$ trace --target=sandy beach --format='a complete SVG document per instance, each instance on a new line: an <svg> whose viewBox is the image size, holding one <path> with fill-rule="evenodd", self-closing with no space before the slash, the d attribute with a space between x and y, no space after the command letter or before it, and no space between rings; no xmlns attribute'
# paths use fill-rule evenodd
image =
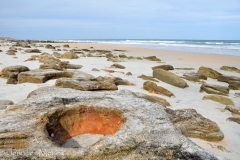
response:
<svg viewBox="0 0 240 160"><path fill-rule="evenodd" d="M109 67L116 62L108 61L106 57L97 57L99 56L86 57L88 52L83 52L83 54L76 54L80 57L76 59L64 59L60 58L60 60L69 61L69 63L84 66L80 69L76 69L77 70L82 71L96 77L100 76L115 77L119 77L132 83L135 85L119 85L118 90L126 89L135 92L140 92L148 95L152 95L166 99L171 105L166 107L174 110L179 109L194 109L204 117L209 119L217 124L224 135L224 139L217 142L212 142L195 138L189 138L195 143L201 147L215 154L229 159L236 160L240 159L240 126L238 123L226 120L233 115L230 111L224 110L226 105L209 100L202 100L205 95L209 94L205 92L200 92L200 88L204 81L206 83L212 85L218 85L228 87L228 83L219 81L216 79L208 78L199 82L195 82L184 79L184 80L189 86L185 88L179 88L162 81L155 82L157 85L165 88L174 94L174 96L170 97L157 94L153 94L143 89L143 84L146 80L137 77L143 74L149 76L153 76L153 72L152 67L160 65L171 65L176 69L168 71L180 77L187 73L197 72L201 66L208 67L224 75L240 77L240 73L223 70L219 70L223 66L230 66L240 69L240 56L213 54L195 53L165 50L134 46L128 46L86 43L68 43L69 48L64 48L65 43L52 43L51 46L59 46L60 51L44 48L45 44L37 44L31 48L34 49L39 49L42 53L24 53L25 48L16 51L15 55L7 55L6 53L13 43L8 42L6 43L0 42L0 51L0 70L10 66L21 65L26 66L31 70L38 69L41 64L38 60L32 61L25 61L33 55L39 55L45 52L51 54L55 51L62 54L73 49L104 50L109 50L114 55L118 55L123 54L130 58L130 56L143 58L150 56L155 56L162 61L150 61L145 59L139 60L135 58L129 59L125 58L116 63L123 65L124 69ZM6 84L7 80L6 78L0 78L0 100L11 100L16 104L27 98L29 93L38 88L46 86L54 86L56 79L51 79L44 83L32 83ZM235 94L240 92L240 90L231 90L231 88L227 97L234 102L235 106L240 106L240 97ZM103 70L114 70L114 72L110 73ZM91 70L94 68L100 69L98 72ZM131 72L133 75L126 75L127 72ZM0 112L4 112L5 109L1 109ZM22 47L14 47L18 49ZM190 70L185 68L193 68ZM76 70L74 69L67 69L70 70Z"/></svg>

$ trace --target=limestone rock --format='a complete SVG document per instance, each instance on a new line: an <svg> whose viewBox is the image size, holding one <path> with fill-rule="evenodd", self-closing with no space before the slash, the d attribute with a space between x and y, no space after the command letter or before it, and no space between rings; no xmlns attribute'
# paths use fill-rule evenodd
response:
<svg viewBox="0 0 240 160"><path fill-rule="evenodd" d="M149 57L144 57L144 59L151 61L162 61L160 59L155 56L147 56Z"/></svg>
<svg viewBox="0 0 240 160"><path fill-rule="evenodd" d="M222 75L222 74L216 71L211 68L205 67L203 67L203 66L199 68L198 73L210 78L217 79L218 79L218 77Z"/></svg>
<svg viewBox="0 0 240 160"><path fill-rule="evenodd" d="M108 61L117 62L121 62L123 61L117 58L110 57L106 60Z"/></svg>
<svg viewBox="0 0 240 160"><path fill-rule="evenodd" d="M68 46L70 45L66 44L64 45L63 46L63 47L68 48L70 47Z"/></svg>
<svg viewBox="0 0 240 160"><path fill-rule="evenodd" d="M220 70L224 70L227 71L240 73L240 69L239 69L235 67L226 66L222 66L220 69Z"/></svg>
<svg viewBox="0 0 240 160"><path fill-rule="evenodd" d="M120 58L129 58L124 54L120 54L119 57Z"/></svg>
<svg viewBox="0 0 240 160"><path fill-rule="evenodd" d="M160 69L167 70L174 70L174 67L171 65L160 65L158 66L152 67L152 70L160 68Z"/></svg>
<svg viewBox="0 0 240 160"><path fill-rule="evenodd" d="M101 71L99 69L95 68L93 68L92 71Z"/></svg>
<svg viewBox="0 0 240 160"><path fill-rule="evenodd" d="M118 89L114 82L114 81L109 80L99 81L84 81L71 78L61 78L56 80L55 86L63 88L70 88L78 90L87 91L104 90L116 90Z"/></svg>
<svg viewBox="0 0 240 160"><path fill-rule="evenodd" d="M133 74L131 72L127 72L126 74L127 76L131 76Z"/></svg>
<svg viewBox="0 0 240 160"><path fill-rule="evenodd" d="M10 49L5 53L8 55L17 55L15 53L18 51L11 49Z"/></svg>
<svg viewBox="0 0 240 160"><path fill-rule="evenodd" d="M21 72L19 75L18 73L18 82L21 83L27 83L25 82L34 83L44 83L49 80L63 77L71 77L73 76L73 72L66 71L62 71L50 69L45 70L43 69L38 69L29 71L25 72Z"/></svg>
<svg viewBox="0 0 240 160"><path fill-rule="evenodd" d="M226 105L234 105L234 102L229 98L224 96L218 95L205 95L203 98L203 100L210 100Z"/></svg>
<svg viewBox="0 0 240 160"><path fill-rule="evenodd" d="M111 65L110 68L116 68L125 69L125 67L123 65L115 63L116 64Z"/></svg>
<svg viewBox="0 0 240 160"><path fill-rule="evenodd" d="M64 68L67 69L80 69L84 66L81 65L71 64L67 61L63 61L59 63L59 66Z"/></svg>
<svg viewBox="0 0 240 160"><path fill-rule="evenodd" d="M159 81L155 79L151 76L147 76L143 74L140 76L137 77L139 78L143 78L141 79L146 80L155 82L159 82Z"/></svg>
<svg viewBox="0 0 240 160"><path fill-rule="evenodd" d="M225 107L225 110L227 110L235 114L236 114L240 115L240 106L228 105Z"/></svg>
<svg viewBox="0 0 240 160"><path fill-rule="evenodd" d="M222 75L218 77L218 81L229 83L229 81L239 81L240 83L240 77L232 76L231 76Z"/></svg>
<svg viewBox="0 0 240 160"><path fill-rule="evenodd" d="M240 116L236 116L234 117L230 117L226 120L229 120L237 123L240 124Z"/></svg>
<svg viewBox="0 0 240 160"><path fill-rule="evenodd" d="M73 89L52 87L44 87L36 90L29 94L28 98L15 105L5 110L5 113L0 112L1 121L0 124L0 159L61 159L93 159L97 160L108 159L217 159L224 159L214 155L198 146L179 132L171 122L163 106L138 97L133 93L126 90L102 92L77 91ZM95 143L87 147L73 148L67 148L61 147L66 141L74 136L85 134L83 133L96 134L100 134L104 133L105 136ZM7 154L14 149L21 151L27 151L36 155L34 158L29 154L22 155L18 154ZM93 121L92 117L97 119Z"/></svg>
<svg viewBox="0 0 240 160"><path fill-rule="evenodd" d="M72 52L66 52L60 56L61 58L68 59L77 59L78 57L76 53Z"/></svg>
<svg viewBox="0 0 240 160"><path fill-rule="evenodd" d="M227 96L229 94L229 90L228 87L218 85L214 85L204 84L199 88L201 88L200 91L204 91L210 94L215 94Z"/></svg>
<svg viewBox="0 0 240 160"><path fill-rule="evenodd" d="M50 49L55 49L55 47L50 44L46 44L45 47L45 48Z"/></svg>
<svg viewBox="0 0 240 160"><path fill-rule="evenodd" d="M142 57L137 57L137 60L142 60Z"/></svg>
<svg viewBox="0 0 240 160"><path fill-rule="evenodd" d="M61 56L61 54L57 52L53 52L53 54L56 58L60 58Z"/></svg>
<svg viewBox="0 0 240 160"><path fill-rule="evenodd" d="M59 66L58 66L55 64L41 64L39 68L40 69L49 69L60 70L64 70Z"/></svg>
<svg viewBox="0 0 240 160"><path fill-rule="evenodd" d="M188 84L182 79L173 73L169 72L170 71L166 71L162 69L156 69L154 70L153 71L153 77L158 79L164 82L180 88L183 88L188 87Z"/></svg>
<svg viewBox="0 0 240 160"><path fill-rule="evenodd" d="M229 87L228 85L229 89L236 90L240 90L240 81L228 81L229 85Z"/></svg>
<svg viewBox="0 0 240 160"><path fill-rule="evenodd" d="M51 55L40 55L38 61L39 59L39 62L46 64L55 64L55 65L61 62L60 60L55 58Z"/></svg>
<svg viewBox="0 0 240 160"><path fill-rule="evenodd" d="M17 66L10 66L2 69L1 73L0 71L0 76L3 78L9 78L9 77L14 75L11 74L15 74L15 75L20 73L22 72L29 71L29 68L25 66L19 65L15 65Z"/></svg>
<svg viewBox="0 0 240 160"><path fill-rule="evenodd" d="M28 53L40 53L42 52L38 49L26 49L25 52Z"/></svg>
<svg viewBox="0 0 240 160"><path fill-rule="evenodd" d="M156 103L160 105L166 106L170 106L170 104L166 99L159 97L150 95L144 94L140 92L136 92L134 93L137 97L142 98L143 98L151 102Z"/></svg>
<svg viewBox="0 0 240 160"><path fill-rule="evenodd" d="M188 137L195 138L199 138L208 141L219 141L223 140L224 136L223 132L220 129L216 123L208 119L197 113L195 109L188 109L176 110L166 109L166 111L170 114L170 118L171 120L174 124L182 133L184 135Z"/></svg>
<svg viewBox="0 0 240 160"><path fill-rule="evenodd" d="M142 87L142 89L146 90L151 93L156 94L158 94L170 97L173 96L174 96L174 94L166 89L160 86L158 86L153 82L148 81L144 82L144 83Z"/></svg>
<svg viewBox="0 0 240 160"><path fill-rule="evenodd" d="M191 73L187 73L183 74L183 77L181 77L187 80L195 82L199 82L201 80L207 80L207 77L198 73L192 72Z"/></svg>
<svg viewBox="0 0 240 160"><path fill-rule="evenodd" d="M15 103L10 100L0 100L0 110L5 109L6 109L6 106L8 105L12 105Z"/></svg>

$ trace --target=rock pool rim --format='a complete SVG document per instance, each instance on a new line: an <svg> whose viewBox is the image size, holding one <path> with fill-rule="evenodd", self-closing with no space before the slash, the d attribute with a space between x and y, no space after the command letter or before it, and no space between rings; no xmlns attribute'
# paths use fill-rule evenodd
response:
<svg viewBox="0 0 240 160"><path fill-rule="evenodd" d="M71 108L61 109L56 110L52 115L48 116L48 122L45 127L46 132L50 140L54 142L54 144L60 147L69 139L76 136L83 134L93 134L114 135L118 131L126 120L122 118L122 112L120 111L102 107L82 105Z"/></svg>

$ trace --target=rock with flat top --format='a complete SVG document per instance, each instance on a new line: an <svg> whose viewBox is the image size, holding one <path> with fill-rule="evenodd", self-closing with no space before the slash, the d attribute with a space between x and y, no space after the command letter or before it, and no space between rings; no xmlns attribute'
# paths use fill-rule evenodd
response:
<svg viewBox="0 0 240 160"><path fill-rule="evenodd" d="M61 67L55 64L41 64L39 68L40 69L50 69L59 70L63 70Z"/></svg>
<svg viewBox="0 0 240 160"><path fill-rule="evenodd" d="M174 70L174 67L171 65L160 65L158 66L152 67L152 70L160 68L160 69L167 70Z"/></svg>
<svg viewBox="0 0 240 160"><path fill-rule="evenodd" d="M184 73L182 78L183 78L190 81L197 82L201 81L202 80L207 80L207 77L201 74L193 72L189 72L191 73Z"/></svg>
<svg viewBox="0 0 240 160"><path fill-rule="evenodd" d="M216 123L204 117L200 114L197 113L195 109L182 109L176 110L166 109L170 116L170 118L173 123L182 133L184 135L188 137L195 138L199 138L204 140L213 142L215 141L219 141L223 140L224 136L223 132L220 129Z"/></svg>
<svg viewBox="0 0 240 160"><path fill-rule="evenodd" d="M78 57L76 53L72 52L66 52L60 56L60 58L67 59L77 59Z"/></svg>
<svg viewBox="0 0 240 160"><path fill-rule="evenodd" d="M143 74L140 76L137 77L139 78L143 78L141 79L146 80L155 82L159 82L159 81L155 79L151 76L147 76Z"/></svg>
<svg viewBox="0 0 240 160"><path fill-rule="evenodd" d="M150 56L142 58L150 61L162 61L160 59L155 56Z"/></svg>
<svg viewBox="0 0 240 160"><path fill-rule="evenodd" d="M71 64L67 61L63 61L59 63L59 66L66 69L80 69L84 66L81 65Z"/></svg>
<svg viewBox="0 0 240 160"><path fill-rule="evenodd" d="M227 71L240 73L240 69L239 69L235 67L226 66L222 66L220 69L220 70L224 70Z"/></svg>
<svg viewBox="0 0 240 160"><path fill-rule="evenodd" d="M223 82L229 83L229 81L239 81L240 83L240 77L232 76L230 76L222 75L218 77L218 81Z"/></svg>
<svg viewBox="0 0 240 160"><path fill-rule="evenodd" d="M61 62L59 59L55 58L51 55L47 54L43 54L45 55L40 55L38 59L40 63L49 64L53 64L51 65L55 64L55 65Z"/></svg>
<svg viewBox="0 0 240 160"><path fill-rule="evenodd" d="M164 106L138 97L133 93L127 90L100 92L80 91L68 88L48 87L42 87L30 93L28 98L13 106L6 109L4 113L0 112L1 121L0 124L0 159L56 159L60 160L67 159L92 159L96 160L111 159L198 159L224 159L203 149L194 143L179 132L170 120ZM105 133L97 142L78 148L64 148L63 144L75 136L83 135L87 133L92 135ZM15 149L19 152L23 151L37 155L35 156L28 154L8 154L15 151ZM213 127L205 132L208 132L213 130Z"/></svg>
<svg viewBox="0 0 240 160"><path fill-rule="evenodd" d="M143 83L142 89L143 89L153 94L158 94L170 97L173 96L174 96L174 94L168 90L160 86L157 86L154 82L148 81L147 81Z"/></svg>
<svg viewBox="0 0 240 160"><path fill-rule="evenodd" d="M210 100L226 105L235 105L233 101L229 98L221 95L205 95L203 98L203 100Z"/></svg>
<svg viewBox="0 0 240 160"><path fill-rule="evenodd" d="M229 120L237 123L240 124L240 116L236 116L234 117L230 117L226 120Z"/></svg>
<svg viewBox="0 0 240 160"><path fill-rule="evenodd" d="M200 88L200 92L203 92L204 91L208 93L209 94L216 94L221 95L228 96L229 92L229 88L224 86L217 85L203 84L202 85Z"/></svg>
<svg viewBox="0 0 240 160"><path fill-rule="evenodd" d="M159 97L150 95L144 94L140 92L136 92L134 93L137 97L145 99L151 102L156 103L160 105L166 106L170 106L170 104L166 99Z"/></svg>
<svg viewBox="0 0 240 160"><path fill-rule="evenodd" d="M198 71L198 73L207 77L215 79L219 79L217 78L222 75L222 74L216 71L211 68L201 66Z"/></svg>
<svg viewBox="0 0 240 160"><path fill-rule="evenodd" d="M40 53L42 52L38 49L26 49L25 52L28 53Z"/></svg>
<svg viewBox="0 0 240 160"><path fill-rule="evenodd" d="M66 44L62 46L65 48L69 48L69 46L70 45Z"/></svg>
<svg viewBox="0 0 240 160"><path fill-rule="evenodd" d="M114 64L110 66L110 68L114 68L125 69L125 67L124 66L120 64L114 63Z"/></svg>
<svg viewBox="0 0 240 160"><path fill-rule="evenodd" d="M162 69L157 69L153 70L153 77L158 79L164 82L180 88L183 88L188 87L188 84L182 79L173 73L168 71L166 71Z"/></svg>

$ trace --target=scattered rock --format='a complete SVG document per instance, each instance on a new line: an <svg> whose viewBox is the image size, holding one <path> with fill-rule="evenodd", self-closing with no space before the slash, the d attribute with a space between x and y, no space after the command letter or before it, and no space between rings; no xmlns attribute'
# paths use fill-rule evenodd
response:
<svg viewBox="0 0 240 160"><path fill-rule="evenodd" d="M143 60L142 57L137 57L137 60Z"/></svg>
<svg viewBox="0 0 240 160"><path fill-rule="evenodd" d="M200 89L200 92L204 91L208 93L209 94L215 94L227 96L229 94L229 90L228 87L217 85L215 85L203 84Z"/></svg>
<svg viewBox="0 0 240 160"><path fill-rule="evenodd" d="M240 73L240 69L239 69L235 67L223 66L219 69L222 70L223 70L227 71Z"/></svg>
<svg viewBox="0 0 240 160"><path fill-rule="evenodd" d="M108 61L117 62L122 62L122 60L117 58L110 57L106 60Z"/></svg>
<svg viewBox="0 0 240 160"><path fill-rule="evenodd" d="M237 97L240 97L240 93L235 93L236 98Z"/></svg>
<svg viewBox="0 0 240 160"><path fill-rule="evenodd" d="M60 56L62 57L60 58L69 59L77 59L78 57L76 53L72 52L66 52Z"/></svg>
<svg viewBox="0 0 240 160"><path fill-rule="evenodd" d="M63 47L68 48L70 47L68 46L70 45L66 44L64 45L63 46Z"/></svg>
<svg viewBox="0 0 240 160"><path fill-rule="evenodd" d="M196 70L193 68L174 68L177 70Z"/></svg>
<svg viewBox="0 0 240 160"><path fill-rule="evenodd" d="M95 81L84 81L71 78L61 78L56 80L55 86L63 88L70 88L78 90L87 91L104 90L116 90L118 89L113 80L107 79L102 80L104 81L98 81L98 79Z"/></svg>
<svg viewBox="0 0 240 160"><path fill-rule="evenodd" d="M188 85L186 82L176 75L175 74L168 71L166 71L162 69L156 69L154 70L153 71L153 77L158 79L164 82L180 88L184 88L189 86Z"/></svg>
<svg viewBox="0 0 240 160"><path fill-rule="evenodd" d="M45 48L50 49L55 49L55 47L50 44L46 44L45 47Z"/></svg>
<svg viewBox="0 0 240 160"><path fill-rule="evenodd" d="M53 54L56 58L60 58L61 56L61 54L57 52L53 52Z"/></svg>
<svg viewBox="0 0 240 160"><path fill-rule="evenodd" d="M46 64L55 64L55 65L61 62L60 60L55 58L51 55L44 54L46 55L40 55L38 59L39 61L40 62Z"/></svg>
<svg viewBox="0 0 240 160"><path fill-rule="evenodd" d="M89 57L93 57L94 56L90 53L89 53L85 56Z"/></svg>
<svg viewBox="0 0 240 160"><path fill-rule="evenodd" d="M240 81L240 77L232 76L230 76L222 75L218 77L218 81L229 83L229 81Z"/></svg>
<svg viewBox="0 0 240 160"><path fill-rule="evenodd" d="M55 64L41 64L39 68L40 69L52 69L57 70L61 70L63 69Z"/></svg>
<svg viewBox="0 0 240 160"><path fill-rule="evenodd" d="M10 79L8 83L9 85L12 81L14 85L15 83L16 85L16 82L12 80L15 79L17 82L17 77L19 73L27 71L29 71L29 68L25 66L19 65L15 65L17 66L10 66L2 69L2 71L0 73L0 77L4 78L8 78Z"/></svg>
<svg viewBox="0 0 240 160"><path fill-rule="evenodd" d="M148 57L144 57L144 59L151 61L162 61L160 59L155 56L150 56Z"/></svg>
<svg viewBox="0 0 240 160"><path fill-rule="evenodd" d="M124 69L126 68L122 65L116 63L112 65L111 64L110 68L117 68Z"/></svg>
<svg viewBox="0 0 240 160"><path fill-rule="evenodd" d="M147 76L142 74L141 76L138 76L138 78L143 78L141 79L151 81L155 82L159 82L159 81L155 79L151 76Z"/></svg>
<svg viewBox="0 0 240 160"><path fill-rule="evenodd" d="M7 105L12 105L15 103L10 100L0 100L0 110L6 109L7 107Z"/></svg>
<svg viewBox="0 0 240 160"><path fill-rule="evenodd" d="M225 110L227 110L235 114L239 114L240 116L240 106L228 105L225 107Z"/></svg>
<svg viewBox="0 0 240 160"><path fill-rule="evenodd" d="M42 52L38 49L26 49L25 52L28 53L40 53Z"/></svg>
<svg viewBox="0 0 240 160"><path fill-rule="evenodd" d="M170 105L169 101L168 103L166 99L159 97L145 94L138 92L133 93L138 97L141 98L143 98L151 102L156 103L160 105L166 106L170 106Z"/></svg>
<svg viewBox="0 0 240 160"><path fill-rule="evenodd" d="M12 108L6 109L6 113L0 112L1 121L0 126L1 137L0 142L0 159L30 159L34 157L30 154L23 155L19 154L7 154L12 148L30 152L31 153L39 153L39 146L41 146L41 154L37 154L37 159L100 159L138 159L222 159L201 148L183 135L177 130L170 120L163 106L138 97L133 93L126 90L102 92L84 92L66 88L50 87L43 87L31 92L27 99L20 102ZM68 139L85 133L100 134L106 134L99 141L86 148L82 147L76 149L72 149L61 147ZM207 129L208 132L213 129ZM54 157L50 153L54 153ZM5 142L11 142L10 144Z"/></svg>
<svg viewBox="0 0 240 160"><path fill-rule="evenodd" d="M216 123L204 117L200 114L197 113L195 109L185 109L175 110L167 109L165 110L169 113L171 121L173 122L177 129L178 128L182 133L182 134L188 137L195 138L199 138L208 141L212 141L212 142L216 141L220 141L223 140L224 136L223 132L220 129Z"/></svg>
<svg viewBox="0 0 240 160"><path fill-rule="evenodd" d="M112 51L122 52L126 52L126 50L115 49Z"/></svg>
<svg viewBox="0 0 240 160"><path fill-rule="evenodd" d="M94 50L99 53L97 54L110 54L112 52L109 50Z"/></svg>
<svg viewBox="0 0 240 160"><path fill-rule="evenodd" d="M159 68L165 70L174 70L173 66L171 65L160 65L158 66L152 67L152 70L159 69Z"/></svg>
<svg viewBox="0 0 240 160"><path fill-rule="evenodd" d="M201 66L198 71L198 73L210 78L217 79L218 79L218 77L222 75L222 74L210 68Z"/></svg>
<svg viewBox="0 0 240 160"><path fill-rule="evenodd" d="M229 89L236 90L240 90L240 81L230 81L228 82L229 84L228 88L229 86Z"/></svg>
<svg viewBox="0 0 240 160"><path fill-rule="evenodd" d="M119 85L131 85L129 86L136 85L132 83L127 80L117 77L110 77L113 78L114 83L118 86Z"/></svg>
<svg viewBox="0 0 240 160"><path fill-rule="evenodd" d="M187 73L183 74L183 77L181 77L187 80L195 82L199 82L201 80L207 80L207 77L198 73L192 72L191 73Z"/></svg>
<svg viewBox="0 0 240 160"><path fill-rule="evenodd" d="M131 76L133 74L131 72L127 72L126 74L127 76Z"/></svg>
<svg viewBox="0 0 240 160"><path fill-rule="evenodd" d="M95 68L93 68L92 71L101 71L99 69Z"/></svg>
<svg viewBox="0 0 240 160"><path fill-rule="evenodd" d="M18 51L14 50L10 49L11 50L8 50L6 54L9 55L17 55L15 53Z"/></svg>
<svg viewBox="0 0 240 160"><path fill-rule="evenodd" d="M128 58L126 55L122 54L121 55L120 53L119 58Z"/></svg>
<svg viewBox="0 0 240 160"><path fill-rule="evenodd" d="M210 100L226 105L235 105L233 101L229 98L224 96L218 95L205 95L203 98L203 100Z"/></svg>
<svg viewBox="0 0 240 160"><path fill-rule="evenodd" d="M153 82L147 81L143 83L142 89L143 89L153 94L158 94L170 97L173 96L174 96L174 94L166 89L160 86L158 86Z"/></svg>
<svg viewBox="0 0 240 160"><path fill-rule="evenodd" d="M31 57L24 61L25 62L30 61L34 61L38 59L39 57L40 56L32 55Z"/></svg>
<svg viewBox="0 0 240 160"><path fill-rule="evenodd" d="M80 65L70 64L68 61L63 61L59 63L59 66L66 69L80 69L84 66Z"/></svg>
<svg viewBox="0 0 240 160"><path fill-rule="evenodd" d="M234 117L230 117L226 120L229 120L237 123L240 124L240 116L236 116Z"/></svg>

